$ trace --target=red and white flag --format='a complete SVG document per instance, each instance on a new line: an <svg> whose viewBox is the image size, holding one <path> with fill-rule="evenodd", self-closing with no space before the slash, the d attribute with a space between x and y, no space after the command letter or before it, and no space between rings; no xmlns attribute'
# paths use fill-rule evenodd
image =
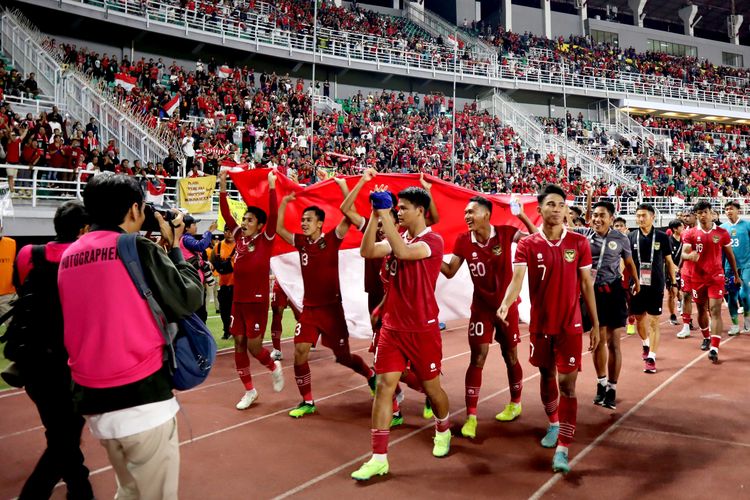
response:
<svg viewBox="0 0 750 500"><path fill-rule="evenodd" d="M129 93L137 84L137 79L125 73L117 73L115 76L115 83L120 86L124 88Z"/></svg>
<svg viewBox="0 0 750 500"><path fill-rule="evenodd" d="M350 335L356 338L371 338L372 332L367 306L367 295L364 290L364 260L358 255L362 234L354 228L350 228L339 251L339 266L342 298ZM331 179L303 188L277 171L277 200L294 191L296 198L288 204L286 215L286 228L293 232L300 232L300 218L305 207L316 205L328 213L322 231L333 231L340 220L339 206L344 198L337 184ZM471 198L479 193L430 177L429 181L433 183L432 194L440 214L440 221L432 228L445 239L445 261L450 259L457 236L468 229L463 219L465 206ZM440 322L469 318L473 287L467 266L463 266L453 278L448 280L441 274L436 285L436 296L440 309ZM289 298L301 309L304 290L298 252L280 238L276 238L271 265L274 274ZM237 172L230 171L230 177L246 203L268 210L268 188L267 177L269 169L264 168ZM494 204L492 223L496 225L506 224L522 228L521 222L510 213L510 195L486 195ZM408 186L420 186L418 174L380 174L370 184L387 184L394 194ZM370 215L369 190L366 185L354 204L360 214ZM524 210L533 222L540 222L534 196L519 197L525 203ZM524 321L529 322L528 287L524 284L519 312ZM360 177L350 176L345 178L351 190Z"/></svg>
<svg viewBox="0 0 750 500"><path fill-rule="evenodd" d="M171 117L175 111L179 108L180 102L180 98L179 94L176 94L163 108L166 114Z"/></svg>
<svg viewBox="0 0 750 500"><path fill-rule="evenodd" d="M218 68L218 76L223 79L231 77L233 73L232 69L225 65L224 65Z"/></svg>

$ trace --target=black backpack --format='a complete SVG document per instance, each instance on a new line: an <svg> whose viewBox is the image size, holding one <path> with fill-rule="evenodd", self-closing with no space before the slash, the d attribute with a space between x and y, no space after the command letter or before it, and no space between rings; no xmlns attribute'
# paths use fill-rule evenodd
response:
<svg viewBox="0 0 750 500"><path fill-rule="evenodd" d="M63 318L57 282L59 264L47 261L45 254L45 245L33 245L31 255L33 267L17 291L18 298L14 301L9 312L0 319L0 323L10 320L7 330L0 340L5 343L3 352L5 357L23 367L27 362L34 360L36 365L52 362L54 358L67 360L64 342Z"/></svg>
<svg viewBox="0 0 750 500"><path fill-rule="evenodd" d="M236 247L232 249L232 251L227 259L221 259L221 246L222 242L220 241L217 246L212 256L212 263L215 269L218 273L222 275L231 274L233 271L232 257L235 255Z"/></svg>

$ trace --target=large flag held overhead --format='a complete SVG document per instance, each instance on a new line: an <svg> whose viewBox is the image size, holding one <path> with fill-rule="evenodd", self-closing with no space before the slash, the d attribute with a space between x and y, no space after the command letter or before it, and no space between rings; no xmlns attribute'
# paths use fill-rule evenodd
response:
<svg viewBox="0 0 750 500"><path fill-rule="evenodd" d="M343 302L350 334L354 337L368 338L372 335L364 288L364 262L358 253L362 234L352 227L347 234L339 254L339 267ZM276 188L278 200L293 191L297 198L289 203L286 213L286 228L293 232L300 232L300 222L303 210L312 205L322 208L327 215L323 228L324 232L333 231L342 216L339 209L343 196L337 184L331 179L304 188L279 173ZM457 235L468 230L463 218L463 211L470 198L480 193L427 176L433 186L431 191L440 215L440 222L432 227L445 241L445 261L450 258ZM441 275L437 283L436 293L440 311L440 321L468 318L473 288L467 267L463 266L451 281ZM302 304L303 288L298 252L280 238L276 238L271 266L276 278L291 300L298 306ZM255 169L242 172L229 172L232 180L247 204L268 210L268 169ZM375 185L386 184L394 194L410 186L420 186L419 176L415 174L379 174L369 185L365 185L355 203L358 212L368 218L370 214L369 192ZM524 229L522 224L510 211L510 195L484 195L494 203L491 223L498 225L509 225ZM540 220L536 210L537 203L533 197L522 197L526 214L537 224ZM528 292L524 286L520 311L522 319L528 322L529 312ZM359 176L344 177L351 190L358 181Z"/></svg>

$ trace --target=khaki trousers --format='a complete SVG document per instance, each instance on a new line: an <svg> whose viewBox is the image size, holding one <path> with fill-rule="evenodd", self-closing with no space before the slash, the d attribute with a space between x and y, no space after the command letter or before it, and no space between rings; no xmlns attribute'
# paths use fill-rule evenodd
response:
<svg viewBox="0 0 750 500"><path fill-rule="evenodd" d="M130 436L118 439L109 439L100 441L106 450L110 461L116 474L117 484L116 500L170 500L178 498L179 461L179 445L176 416L158 427Z"/></svg>

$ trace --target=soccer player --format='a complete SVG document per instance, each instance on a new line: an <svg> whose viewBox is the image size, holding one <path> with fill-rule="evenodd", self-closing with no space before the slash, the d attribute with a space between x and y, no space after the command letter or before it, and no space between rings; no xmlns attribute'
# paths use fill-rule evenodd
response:
<svg viewBox="0 0 750 500"><path fill-rule="evenodd" d="M591 271L599 323L600 341L593 353L593 361L597 376L597 390L594 404L603 406L609 409L616 409L616 386L620 372L622 359L620 347L620 338L627 322L628 308L626 290L621 279L620 266L622 260L629 274L635 276L637 272L632 256L628 237L611 228L615 207L611 202L600 201L594 204L592 228L574 230L586 237L590 245L593 263ZM640 290L640 284L636 281L634 289L636 295ZM584 331L589 330L584 317Z"/></svg>
<svg viewBox="0 0 750 500"><path fill-rule="evenodd" d="M273 279L271 302L272 319L271 326L271 333L273 348L271 355L276 360L280 360L283 358L281 350L282 323L284 311L288 306L291 309L296 321L299 321L300 313L294 304L290 301L280 285L277 279Z"/></svg>
<svg viewBox="0 0 750 500"><path fill-rule="evenodd" d="M710 202L700 201L695 204L694 209L700 224L683 238L682 258L695 263L691 280L693 297L698 309L698 321L703 337L701 349L709 352L708 358L714 363L718 363L718 350L723 329L721 314L721 308L724 296L724 268L722 260L722 248L737 284L742 282L738 271L732 247L732 240L727 230L715 225ZM709 309L711 319L709 336Z"/></svg>
<svg viewBox="0 0 750 500"><path fill-rule="evenodd" d="M682 263L682 234L685 228L684 223L678 218L670 221L668 228L671 234L670 239L672 254L672 259L677 269L675 276L677 280L676 285L667 281L666 286L668 297L668 306L670 314L670 323L674 325L679 325L676 314L678 311L675 305L676 301L681 315L681 275L679 270Z"/></svg>
<svg viewBox="0 0 750 500"><path fill-rule="evenodd" d="M630 311L636 318L637 331L642 341L642 358L644 362L644 373L656 373L656 354L660 340L659 317L662 312L663 297L665 286L665 272L667 272L671 283L676 283L675 270L671 255L671 244L668 236L654 227L655 211L652 205L643 203L636 208L636 221L640 229L629 234L633 258L639 273L632 277L640 282L641 292L631 298Z"/></svg>
<svg viewBox="0 0 750 500"><path fill-rule="evenodd" d="M624 218L617 216L612 223L615 230L627 236L629 233L626 220ZM636 332L635 323L635 317L629 314L627 321L626 333L633 336ZM623 276L623 286L627 293L629 293L630 276ZM630 299L628 295L628 304Z"/></svg>
<svg viewBox="0 0 750 500"><path fill-rule="evenodd" d="M595 350L599 342L599 324L590 268L592 263L590 248L586 238L567 229L563 222L566 211L566 194L558 185L547 185L538 196L538 210L544 220L540 231L519 241L514 259L514 275L497 314L501 320L507 321L511 308L518 298L527 270L531 305L530 340L530 363L540 369L540 386L541 398L550 423L541 444L546 448L556 448L552 464L553 471L567 473L570 469L568 458L568 447L573 439L576 425L577 403L575 389L577 374L581 367L582 345L582 323L579 296L583 294L592 324L589 349Z"/></svg>
<svg viewBox="0 0 750 500"><path fill-rule="evenodd" d="M275 188L276 176L273 171L269 171L268 177L269 189L269 214L255 206L248 206L240 225L234 220L227 199L227 171L220 173L220 210L228 228L232 233L235 241L234 282L231 322L230 330L233 336L235 345L235 363L238 375L245 388L245 393L235 407L239 410L246 410L257 399L258 393L254 386L251 374L248 352L252 355L272 373L272 383L274 392L280 392L284 385L283 373L281 363L272 359L270 352L261 345L267 326L269 303L269 284L270 262L276 230L277 208L276 192Z"/></svg>
<svg viewBox="0 0 750 500"><path fill-rule="evenodd" d="M435 457L444 457L449 453L451 440L448 398L440 383L442 356L442 345L435 288L444 252L443 238L426 226L425 217L432 200L426 190L416 187L405 188L398 195L398 222L406 231L400 235L391 217L390 194L381 187L372 194L373 210L361 244L360 253L364 258L377 258L392 255L389 286L384 305L382 327L375 357L375 367L378 374L378 387L373 405L371 433L373 456L350 476L357 480L367 480L374 476L389 473L387 452L393 395L408 361L421 381L432 404L436 426L433 451ZM378 219L386 239L376 243Z"/></svg>
<svg viewBox="0 0 750 500"><path fill-rule="evenodd" d="M729 306L731 319L733 324L729 331L730 336L738 335L740 329L738 315L738 298L743 310L744 321L742 328L743 333L750 331L750 225L748 221L739 219L740 204L733 200L725 203L725 213L729 221L720 226L728 231L732 240L732 250L735 256L738 271L742 279L742 283L737 294L737 283L732 287L729 296ZM725 265L725 274L729 274L730 268L726 260Z"/></svg>
<svg viewBox="0 0 750 500"><path fill-rule="evenodd" d="M481 196L472 197L463 213L469 230L459 235L455 242L453 255L450 262L441 264L441 272L449 279L455 275L463 263L467 261L474 288L468 334L471 355L465 378L465 397L467 418L461 430L463 437L475 438L477 426L477 408L482 380L482 372L493 336L500 345L508 376L511 402L495 417L499 421L512 421L520 415L522 410L521 399L523 373L517 354L517 344L521 341L518 326L518 303L513 303L507 324L500 321L496 314L512 276L511 245L527 234L511 226L495 226L490 223L493 206L491 201ZM516 200L512 200L511 209L524 223L531 234L537 231Z"/></svg>
<svg viewBox="0 0 750 500"><path fill-rule="evenodd" d="M693 262L689 260L681 259L680 274L680 281L682 296L682 311L681 315L683 323L682 330L676 334L677 338L681 339L688 338L694 327L692 323L692 305L693 301L691 280L693 273ZM685 227L681 236L683 240L696 225L696 215L691 207L682 213L682 220Z"/></svg>
<svg viewBox="0 0 750 500"><path fill-rule="evenodd" d="M304 289L302 313L295 329L294 371L298 389L303 400L297 407L289 412L290 417L297 418L314 413L316 409L312 392L311 374L308 360L311 347L322 335L322 344L333 351L337 363L347 367L366 378L371 390L375 392L375 373L360 356L351 354L348 339L349 334L342 304L339 275L339 249L350 226L349 220L344 216L332 233L322 233L326 213L315 205L306 207L303 211L301 221L302 233L293 234L285 228L285 213L288 203L296 198L292 193L282 198L276 232L288 243L296 248L299 253Z"/></svg>

